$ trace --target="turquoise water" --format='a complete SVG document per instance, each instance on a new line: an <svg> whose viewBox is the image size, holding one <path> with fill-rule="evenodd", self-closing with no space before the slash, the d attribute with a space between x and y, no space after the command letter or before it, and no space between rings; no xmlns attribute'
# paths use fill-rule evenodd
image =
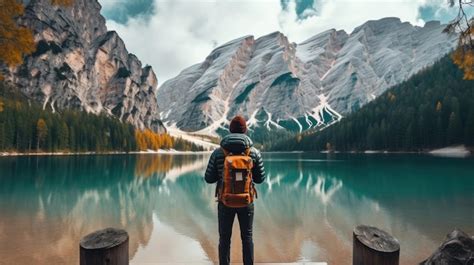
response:
<svg viewBox="0 0 474 265"><path fill-rule="evenodd" d="M167 263L210 263L217 259L217 228L216 203L213 197L215 186L206 184L202 177L209 155L149 155L37 157L12 157L0 158L0 264L78 264L78 243L81 237L97 229L111 226L124 228L130 233L130 253L132 264ZM255 229L254 235L256 262L326 261L330 264L351 264L352 230L356 224L375 225L393 234L401 242L401 264L415 264L429 255L441 242L447 233L456 227L474 235L474 158L453 159L416 155L340 155L305 154L264 154L268 180L258 187L259 198L256 202ZM232 261L241 261L238 231L234 226Z"/></svg>

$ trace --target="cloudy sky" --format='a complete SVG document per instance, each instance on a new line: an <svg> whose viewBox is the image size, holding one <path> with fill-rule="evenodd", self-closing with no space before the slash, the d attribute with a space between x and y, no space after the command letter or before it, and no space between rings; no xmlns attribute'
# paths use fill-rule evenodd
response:
<svg viewBox="0 0 474 265"><path fill-rule="evenodd" d="M116 30L124 40L129 51L137 55L143 63L152 65L161 85L166 80L175 76L183 69L193 64L203 61L213 48L230 40L246 35L262 36L278 30L288 36L290 41L298 43L324 30L332 28L343 29L349 32L366 21L390 16L400 18L413 24L422 26L426 21L433 20L449 21L455 14L455 10L448 7L447 0L99 0L103 7L102 14L106 17L109 30Z"/></svg>

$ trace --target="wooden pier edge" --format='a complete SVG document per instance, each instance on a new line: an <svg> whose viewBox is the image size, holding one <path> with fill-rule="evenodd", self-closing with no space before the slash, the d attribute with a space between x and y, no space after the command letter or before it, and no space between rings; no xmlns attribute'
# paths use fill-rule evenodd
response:
<svg viewBox="0 0 474 265"><path fill-rule="evenodd" d="M99 230L85 236L80 242L80 265L105 265L109 264L120 265L129 265L129 238L128 234L125 230L113 228L107 228L105 229Z"/></svg>
<svg viewBox="0 0 474 265"><path fill-rule="evenodd" d="M129 265L129 235L125 230L113 228L106 228L87 235L80 241L80 265L102 265L106 264L125 265ZM398 240L386 232L378 228L365 225L358 225L353 231L353 265L399 265L400 246Z"/></svg>
<svg viewBox="0 0 474 265"><path fill-rule="evenodd" d="M376 227L364 225L358 225L353 232L353 265L399 265L400 247L398 240L388 233Z"/></svg>

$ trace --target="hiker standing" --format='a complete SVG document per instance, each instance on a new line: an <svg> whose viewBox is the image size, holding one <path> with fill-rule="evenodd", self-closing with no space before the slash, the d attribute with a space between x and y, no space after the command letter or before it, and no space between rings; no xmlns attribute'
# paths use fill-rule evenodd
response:
<svg viewBox="0 0 474 265"><path fill-rule="evenodd" d="M224 137L220 144L220 148L216 149L211 155L205 175L206 182L211 183L217 183L216 192L216 196L218 200L219 249L219 265L230 265L230 247L233 223L236 215L237 215L240 227L242 243L244 265L252 265L254 260L252 230L254 211L253 199L257 197L257 195L254 183L258 184L263 182L265 178L265 172L263 163L260 152L254 147L251 139L246 135L247 129L245 118L237 116L231 120L229 128L230 134Z"/></svg>

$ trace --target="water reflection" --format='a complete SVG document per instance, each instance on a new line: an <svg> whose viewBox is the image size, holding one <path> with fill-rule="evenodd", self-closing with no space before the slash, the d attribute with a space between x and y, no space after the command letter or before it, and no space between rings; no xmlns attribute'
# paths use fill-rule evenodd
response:
<svg viewBox="0 0 474 265"><path fill-rule="evenodd" d="M203 182L202 175L208 159L207 155L148 155L109 156L6 158L0 159L0 260L6 264L66 264L77 263L78 256L77 245L82 236L97 229L109 226L126 228L130 235L130 254L133 263L156 262L182 262L217 261L217 225L214 187ZM434 158L397 156L393 157L342 156L330 157L304 154L265 156L268 175L267 181L259 186L259 198L256 202L255 237L256 261L263 262L325 261L331 264L351 264L351 230L357 224L364 223L382 227L399 238L402 244L402 264L416 264L438 246L444 235L455 227L459 227L472 234L473 206L473 160L450 160ZM237 226L234 230L232 261L241 261Z"/></svg>

